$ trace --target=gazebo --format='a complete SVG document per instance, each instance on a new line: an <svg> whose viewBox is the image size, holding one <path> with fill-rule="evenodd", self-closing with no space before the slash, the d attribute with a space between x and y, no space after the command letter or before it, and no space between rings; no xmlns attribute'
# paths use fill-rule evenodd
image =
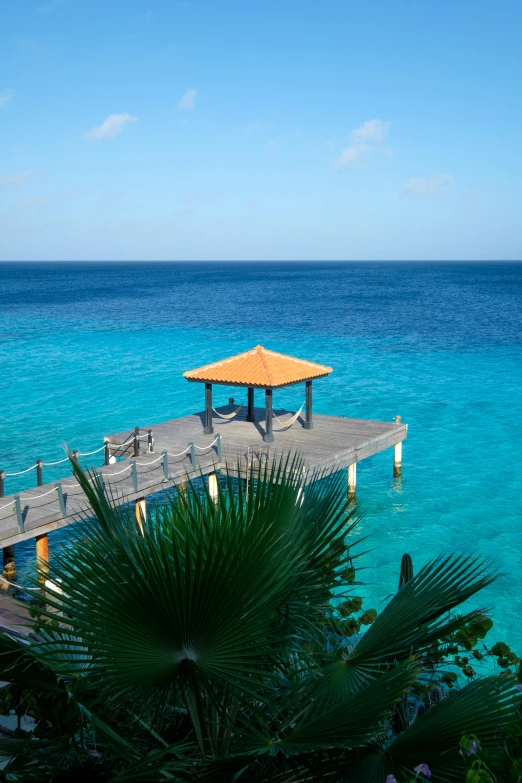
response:
<svg viewBox="0 0 522 783"><path fill-rule="evenodd" d="M248 389L248 405L246 422L255 422L254 397L254 389L265 389L266 422L264 437L265 443L274 441L273 426L273 409L272 404L273 390L303 382L306 384L305 412L304 428L309 430L313 428L312 408L312 380L326 376L332 372L333 368L271 351L257 344L252 350L182 373L189 382L205 383L205 417L204 434L214 434L213 421L212 384L243 387Z"/></svg>

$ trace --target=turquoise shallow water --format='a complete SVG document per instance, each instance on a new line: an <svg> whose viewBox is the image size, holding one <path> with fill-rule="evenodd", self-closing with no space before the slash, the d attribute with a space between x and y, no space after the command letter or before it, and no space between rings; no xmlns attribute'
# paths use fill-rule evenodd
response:
<svg viewBox="0 0 522 783"><path fill-rule="evenodd" d="M491 608L497 636L522 651L522 572L520 568L522 521L520 500L522 487L522 266L514 264L382 264L6 265L0 265L0 396L1 400L0 467L9 472L23 469L37 457L54 461L63 455L62 443L85 450L98 447L104 434L175 417L202 408L202 389L182 379L182 371L262 343L267 347L332 365L334 374L316 384L314 407L317 412L389 420L399 413L409 425L401 482L393 481L391 450L359 464L358 498L363 514L361 532L371 534L372 553L365 557L365 592L374 606L395 588L401 554L409 551L417 568L440 551L475 551L492 556L504 576L484 593L479 603ZM304 391L298 387L276 393L275 406L300 407ZM34 542L18 546L19 575L34 561ZM7 492L27 486L34 473L6 484ZM48 468L44 480L60 477L62 468ZM223 388L215 397L226 401L230 390Z"/></svg>

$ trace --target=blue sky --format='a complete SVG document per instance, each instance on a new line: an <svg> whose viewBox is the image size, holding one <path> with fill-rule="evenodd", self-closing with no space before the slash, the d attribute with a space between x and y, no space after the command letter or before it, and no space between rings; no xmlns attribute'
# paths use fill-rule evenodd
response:
<svg viewBox="0 0 522 783"><path fill-rule="evenodd" d="M522 3L509 1L361 2L326 0L206 0L0 0L0 260L333 259L522 259L522 56L520 42Z"/></svg>

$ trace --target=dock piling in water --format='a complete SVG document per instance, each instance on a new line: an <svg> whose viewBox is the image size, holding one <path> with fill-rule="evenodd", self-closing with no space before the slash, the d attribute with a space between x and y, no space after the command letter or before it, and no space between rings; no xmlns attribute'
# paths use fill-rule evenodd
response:
<svg viewBox="0 0 522 783"><path fill-rule="evenodd" d="M356 494L356 477L357 465L358 464L354 463L348 466L348 496L349 500L355 500Z"/></svg>
<svg viewBox="0 0 522 783"><path fill-rule="evenodd" d="M402 473L402 441L394 445L394 477L400 477ZM394 421L398 424L401 424L401 416L396 416Z"/></svg>
<svg viewBox="0 0 522 783"><path fill-rule="evenodd" d="M36 536L36 557L38 573L38 581L44 584L47 578L49 569L48 566L49 557L48 538L48 534L44 534Z"/></svg>
<svg viewBox="0 0 522 783"><path fill-rule="evenodd" d="M10 581L14 581L16 578L16 573L15 554L14 545L4 546L3 551L3 574L4 578Z"/></svg>
<svg viewBox="0 0 522 783"><path fill-rule="evenodd" d="M209 493L213 501L217 503L218 495L218 477L216 472L212 472L208 474L208 485Z"/></svg>
<svg viewBox="0 0 522 783"><path fill-rule="evenodd" d="M144 534L144 526L146 522L147 516L147 510L146 499L143 497L136 500L135 508L136 512L136 519L142 535Z"/></svg>

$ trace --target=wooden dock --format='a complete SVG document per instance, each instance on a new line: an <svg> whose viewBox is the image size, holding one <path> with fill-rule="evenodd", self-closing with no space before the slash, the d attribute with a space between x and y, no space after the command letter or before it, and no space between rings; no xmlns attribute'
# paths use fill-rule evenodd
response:
<svg viewBox="0 0 522 783"><path fill-rule="evenodd" d="M151 428L154 438L153 452L147 451L147 444L142 442L142 453L96 469L118 504L134 501L185 482L190 478L215 472L227 465L246 474L248 464L267 457L270 461L279 454L291 450L300 452L308 469L345 469L377 453L401 443L407 436L407 425L399 422L383 422L314 414L313 429L304 429L304 418L299 418L293 426L286 430L274 419L275 442L269 444L263 443L265 408L255 408L255 422L246 421L246 412L241 412L233 419L214 418L214 435L203 435L205 413L201 412L142 428L141 433ZM87 501L73 476L66 479L0 498L0 549L25 540L43 535L76 521L79 515L88 515ZM111 445L126 444L119 453L128 452L129 431L108 436ZM283 421L292 417L292 411L276 410L276 416ZM234 410L234 406L224 406L218 411L226 415Z"/></svg>

